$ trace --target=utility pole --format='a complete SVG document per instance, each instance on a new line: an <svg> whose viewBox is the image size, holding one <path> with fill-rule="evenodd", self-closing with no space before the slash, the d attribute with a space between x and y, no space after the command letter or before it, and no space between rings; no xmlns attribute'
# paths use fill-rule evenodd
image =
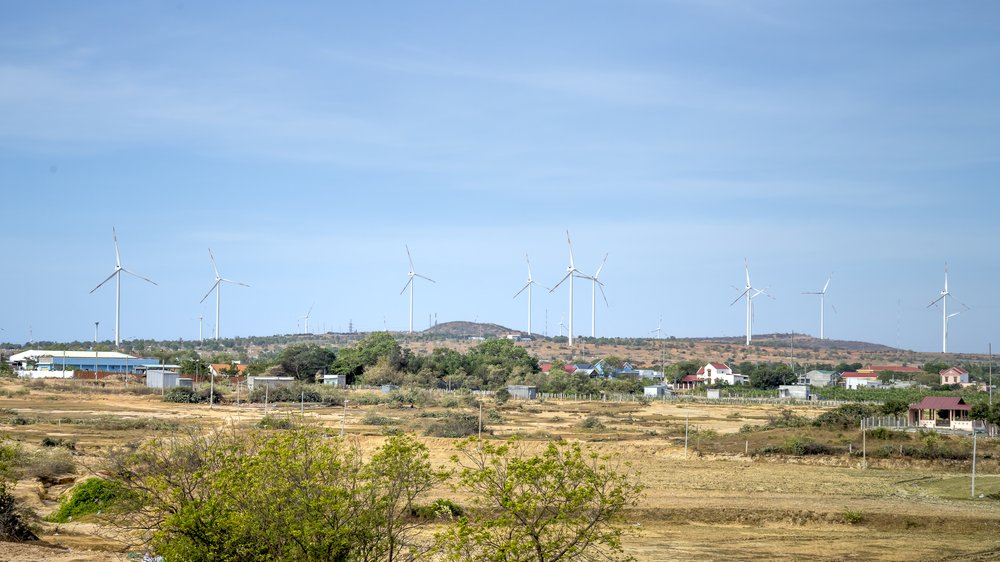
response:
<svg viewBox="0 0 1000 562"><path fill-rule="evenodd" d="M973 426L973 443L972 466L971 489L971 496L973 499L976 497L975 488L976 461L977 452L976 445L976 435L975 426Z"/></svg>

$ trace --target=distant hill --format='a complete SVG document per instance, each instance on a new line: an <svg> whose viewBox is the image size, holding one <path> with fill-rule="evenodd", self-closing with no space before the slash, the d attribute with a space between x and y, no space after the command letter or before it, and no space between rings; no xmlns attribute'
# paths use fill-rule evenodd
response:
<svg viewBox="0 0 1000 562"><path fill-rule="evenodd" d="M509 334L520 332L500 325L489 323L481 323L462 321L452 321L438 324L419 333L422 335L455 338L480 337L502 337Z"/></svg>
<svg viewBox="0 0 1000 562"><path fill-rule="evenodd" d="M787 347L793 347L817 351L822 350L831 350L874 353L896 352L901 350L885 345L859 341L824 339L819 339L809 335L794 333L773 333L769 334L755 334L752 341L756 345L765 345L776 348ZM745 342L745 336L728 337L685 338L686 341L702 342L709 343L714 342L732 344L739 344Z"/></svg>

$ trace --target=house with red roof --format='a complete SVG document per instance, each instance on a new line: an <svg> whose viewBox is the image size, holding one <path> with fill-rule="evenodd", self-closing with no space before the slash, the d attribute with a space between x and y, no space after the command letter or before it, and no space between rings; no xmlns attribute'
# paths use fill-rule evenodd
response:
<svg viewBox="0 0 1000 562"><path fill-rule="evenodd" d="M705 383L700 379L695 375L689 374L674 383L673 390L689 390Z"/></svg>
<svg viewBox="0 0 1000 562"><path fill-rule="evenodd" d="M922 369L915 367L895 365L870 365L857 370L860 373L869 373L877 375L884 372L913 375L923 373Z"/></svg>
<svg viewBox="0 0 1000 562"><path fill-rule="evenodd" d="M948 385L957 384L966 385L970 384L969 379L969 372L959 367L951 367L947 369L939 371L941 385Z"/></svg>
<svg viewBox="0 0 1000 562"><path fill-rule="evenodd" d="M970 406L960 397L926 396L919 403L910 405L908 412L909 423L920 427L942 429L949 429L969 431L973 431L973 420L969 418Z"/></svg>
<svg viewBox="0 0 1000 562"><path fill-rule="evenodd" d="M215 376L230 376L232 375L243 376L247 368L247 365L234 362L230 364L220 363L209 364L210 373Z"/></svg>

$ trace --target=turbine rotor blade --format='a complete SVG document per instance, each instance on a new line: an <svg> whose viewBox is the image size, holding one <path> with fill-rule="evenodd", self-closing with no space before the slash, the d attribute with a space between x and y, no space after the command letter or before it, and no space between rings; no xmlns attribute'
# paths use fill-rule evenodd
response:
<svg viewBox="0 0 1000 562"><path fill-rule="evenodd" d="M413 281L413 276L411 275L407 282L404 286L400 292L401 296L410 285Z"/></svg>
<svg viewBox="0 0 1000 562"><path fill-rule="evenodd" d="M116 267L120 267L120 255L116 231L115 227L113 225L113 237L115 249L116 259Z"/></svg>
<svg viewBox="0 0 1000 562"><path fill-rule="evenodd" d="M203 303L214 290L218 287L221 282L221 278L214 283L210 289L201 300L199 303Z"/></svg>
<svg viewBox="0 0 1000 562"><path fill-rule="evenodd" d="M533 283L530 282L526 284L521 288L521 289L514 294L513 298L516 298Z"/></svg>
<svg viewBox="0 0 1000 562"><path fill-rule="evenodd" d="M828 279L820 293L825 294L830 283L832 279L832 273L828 278Z"/></svg>
<svg viewBox="0 0 1000 562"><path fill-rule="evenodd" d="M607 253L606 253L603 260L601 264L594 274L594 279L598 278L607 260L609 254Z"/></svg>
<svg viewBox="0 0 1000 562"><path fill-rule="evenodd" d="M221 278L221 277L217 268L216 261L214 260L214 256L210 248L208 250L215 275L217 279Z"/></svg>
<svg viewBox="0 0 1000 562"><path fill-rule="evenodd" d="M569 246L570 267L569 265L570 270L575 270L573 254L571 241L570 236L568 230L566 232L567 236L568 248Z"/></svg>
<svg viewBox="0 0 1000 562"><path fill-rule="evenodd" d="M106 282L110 280L117 274L118 274L119 270L116 268L117 269L88 293L91 294L106 283Z"/></svg>
<svg viewBox="0 0 1000 562"><path fill-rule="evenodd" d="M942 295L930 303L926 308L929 308L933 306L943 299L943 298L947 295L943 294Z"/></svg>
<svg viewBox="0 0 1000 562"><path fill-rule="evenodd" d="M123 271L127 273L150 283L154 285L158 285L158 284L150 279L137 274L127 269L121 267L121 271Z"/></svg>
<svg viewBox="0 0 1000 562"><path fill-rule="evenodd" d="M743 297L749 293L750 289L749 288L745 290L733 301L732 302L730 306L734 305L736 302L740 301Z"/></svg>
<svg viewBox="0 0 1000 562"><path fill-rule="evenodd" d="M437 283L432 279L430 278L420 274L415 273L413 274L415 277L419 277L421 278L429 281L433 283Z"/></svg>
<svg viewBox="0 0 1000 562"><path fill-rule="evenodd" d="M414 270L414 265L413 267L412 257L408 248L408 245L403 245L405 246L408 258L410 270L411 274Z"/></svg>
<svg viewBox="0 0 1000 562"><path fill-rule="evenodd" d="M572 275L572 271L565 276L555 285L550 289L549 290L550 293L554 292L556 288L557 288L567 279Z"/></svg>
<svg viewBox="0 0 1000 562"><path fill-rule="evenodd" d="M597 284L603 299L606 305L606 307L610 307L607 299L603 288L603 284L599 282L597 282Z"/></svg>
<svg viewBox="0 0 1000 562"><path fill-rule="evenodd" d="M531 271L530 260L527 253L526 252L525 256L528 269L528 282L530 283L532 279L532 273Z"/></svg>
<svg viewBox="0 0 1000 562"><path fill-rule="evenodd" d="M239 285L247 287L250 287L250 285L245 283L228 279L224 278L219 278L220 283L221 282L226 282L232 284Z"/></svg>

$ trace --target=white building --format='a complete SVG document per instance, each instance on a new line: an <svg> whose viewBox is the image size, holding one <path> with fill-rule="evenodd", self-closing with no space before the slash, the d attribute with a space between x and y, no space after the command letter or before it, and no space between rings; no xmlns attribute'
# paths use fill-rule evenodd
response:
<svg viewBox="0 0 1000 562"><path fill-rule="evenodd" d="M732 369L723 363L709 363L698 370L696 377L705 384L709 385L713 385L720 382L724 382L730 385L745 384L749 384L749 376L737 373L733 373Z"/></svg>

